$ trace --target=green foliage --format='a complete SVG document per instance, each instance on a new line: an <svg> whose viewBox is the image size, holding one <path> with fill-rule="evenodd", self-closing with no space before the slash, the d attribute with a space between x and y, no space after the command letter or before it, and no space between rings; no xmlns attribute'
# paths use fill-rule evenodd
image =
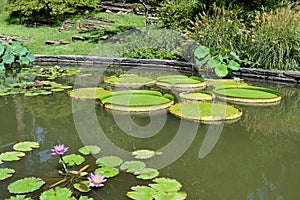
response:
<svg viewBox="0 0 300 200"><path fill-rule="evenodd" d="M41 193L40 198L40 200L75 200L75 198L70 196L72 196L72 193L70 189L66 188L64 188L56 187L49 190L47 190Z"/></svg>
<svg viewBox="0 0 300 200"><path fill-rule="evenodd" d="M199 67L207 66L214 69L216 74L220 77L224 77L226 76L232 71L238 70L240 67L240 63L242 63L243 62L236 53L228 49L224 48L223 48L216 50L215 49L204 46L200 46L196 48L194 52L196 63Z"/></svg>
<svg viewBox="0 0 300 200"><path fill-rule="evenodd" d="M4 180L12 176L15 172L15 170L14 169L4 168L0 168L0 180Z"/></svg>
<svg viewBox="0 0 300 200"><path fill-rule="evenodd" d="M155 154L155 152L151 150L145 150L141 149L143 150L137 150L133 152L132 153L133 157L134 155L136 159L147 159L153 157Z"/></svg>
<svg viewBox="0 0 300 200"><path fill-rule="evenodd" d="M53 16L57 16L65 14L76 14L77 12L84 11L89 11L94 10L97 6L98 5L98 1L94 0L87 0L83 1L83 0L79 1L73 0L60 1L60 0L41 1L31 0L27 1L21 0L13 1L15 0L7 0L6 3L5 8L9 13L12 17L15 16L19 17L30 16L36 17L47 16L45 17Z"/></svg>
<svg viewBox="0 0 300 200"><path fill-rule="evenodd" d="M86 99L101 99L107 96L110 96L112 92L111 91L105 90L102 88L78 88L71 90L67 93L73 98Z"/></svg>
<svg viewBox="0 0 300 200"><path fill-rule="evenodd" d="M121 166L120 169L130 173L138 173L144 169L145 169L146 165L144 162L138 161L128 161L124 162Z"/></svg>
<svg viewBox="0 0 300 200"><path fill-rule="evenodd" d="M9 184L8 189L10 193L19 194L32 192L37 190L42 187L45 183L42 179L34 177L30 177L26 178L20 179L16 181Z"/></svg>
<svg viewBox="0 0 300 200"><path fill-rule="evenodd" d="M175 52L167 51L169 50L150 48L140 48L142 49L138 49L128 52L127 52L120 56L125 57L142 59L161 59L180 60L184 60L184 58L182 56Z"/></svg>
<svg viewBox="0 0 300 200"><path fill-rule="evenodd" d="M31 151L35 148L39 148L39 143L35 142L34 142L24 141L26 142L21 142L14 145L13 148L14 150L19 151Z"/></svg>
<svg viewBox="0 0 300 200"><path fill-rule="evenodd" d="M159 176L159 171L156 169L148 168L144 168L144 169L140 171L135 173L135 174L138 179L149 180L154 178L158 176Z"/></svg>
<svg viewBox="0 0 300 200"><path fill-rule="evenodd" d="M5 200L32 200L32 198L28 197L27 197L24 195L15 195L17 196L12 196L9 198Z"/></svg>
<svg viewBox="0 0 300 200"><path fill-rule="evenodd" d="M56 66L50 67L44 67L36 66L29 68L23 68L22 71L21 75L27 75L31 74L36 76L37 77L44 77L48 79L49 80L53 80L58 77L70 76L78 74L80 71L80 69L75 67L61 67L57 65Z"/></svg>
<svg viewBox="0 0 300 200"><path fill-rule="evenodd" d="M101 150L100 147L92 145L86 145L88 146L81 147L79 150L79 152L83 154L84 155L94 154L98 154Z"/></svg>
<svg viewBox="0 0 300 200"><path fill-rule="evenodd" d="M96 160L96 164L99 166L115 167L120 165L123 161L122 159L116 156L104 156L106 157L102 157Z"/></svg>
<svg viewBox="0 0 300 200"><path fill-rule="evenodd" d="M23 68L21 67L28 65L34 61L35 59L34 55L24 46L19 42L13 41L12 41L4 45L0 42L0 70L19 70Z"/></svg>
<svg viewBox="0 0 300 200"><path fill-rule="evenodd" d="M25 156L25 153L21 152L13 151L8 151L10 152L1 153L0 156L0 164L2 164L4 160L5 161L16 161L22 159L20 158Z"/></svg>
<svg viewBox="0 0 300 200"><path fill-rule="evenodd" d="M64 162L68 165L66 166L73 166L82 164L85 160L86 159L82 156L74 154L70 154L70 155L63 156L63 158Z"/></svg>
<svg viewBox="0 0 300 200"><path fill-rule="evenodd" d="M99 173L102 176L106 178L110 178L115 176L119 174L119 170L115 168L104 166L100 168L97 168L95 171L95 173Z"/></svg>
<svg viewBox="0 0 300 200"><path fill-rule="evenodd" d="M89 185L90 182L88 181L83 181L73 184L73 187L79 191L82 192L89 192L91 189Z"/></svg>

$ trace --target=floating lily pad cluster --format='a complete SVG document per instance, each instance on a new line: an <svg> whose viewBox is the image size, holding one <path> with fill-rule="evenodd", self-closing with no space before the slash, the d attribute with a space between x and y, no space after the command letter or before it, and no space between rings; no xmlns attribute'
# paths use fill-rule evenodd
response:
<svg viewBox="0 0 300 200"><path fill-rule="evenodd" d="M122 74L118 77L114 76L105 77L104 82L116 87L139 88L145 86L151 86L155 85L155 80L151 78L139 76L135 74Z"/></svg>
<svg viewBox="0 0 300 200"><path fill-rule="evenodd" d="M14 95L19 94L24 94L24 96L28 96L47 95L51 94L54 92L58 92L63 91L67 89L71 89L73 87L71 86L64 86L64 85L49 81L39 81L37 80L33 82L26 81L26 82L11 84L9 88L1 89L0 90L0 96Z"/></svg>
<svg viewBox="0 0 300 200"><path fill-rule="evenodd" d="M31 68L25 68L23 69L21 74L22 74L25 76L29 74L33 74L38 77L43 77L48 79L49 80L53 80L59 77L70 76L78 74L80 71L80 69L79 68L69 67L61 67L57 65L56 66L46 67L35 66Z"/></svg>

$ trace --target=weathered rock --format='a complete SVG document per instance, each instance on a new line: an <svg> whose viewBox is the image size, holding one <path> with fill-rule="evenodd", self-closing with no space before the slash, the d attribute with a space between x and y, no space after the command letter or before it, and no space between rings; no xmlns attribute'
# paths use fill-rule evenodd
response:
<svg viewBox="0 0 300 200"><path fill-rule="evenodd" d="M75 21L73 20L66 20L68 21L64 21L62 24L61 28L59 28L59 32L67 32L71 30L69 30L75 23Z"/></svg>
<svg viewBox="0 0 300 200"><path fill-rule="evenodd" d="M72 41L78 40L83 41L91 39L90 37L84 36L72 36Z"/></svg>
<svg viewBox="0 0 300 200"><path fill-rule="evenodd" d="M111 27L107 25L98 25L90 23L83 22L79 22L77 28L78 30L82 30L86 31L90 30L94 30L107 29Z"/></svg>
<svg viewBox="0 0 300 200"><path fill-rule="evenodd" d="M45 44L54 45L63 45L70 44L70 42L66 41L51 40L47 40L46 39Z"/></svg>
<svg viewBox="0 0 300 200"><path fill-rule="evenodd" d="M95 22L100 22L111 23L115 23L115 21L113 20L108 19L100 17L86 16L82 18L82 19Z"/></svg>

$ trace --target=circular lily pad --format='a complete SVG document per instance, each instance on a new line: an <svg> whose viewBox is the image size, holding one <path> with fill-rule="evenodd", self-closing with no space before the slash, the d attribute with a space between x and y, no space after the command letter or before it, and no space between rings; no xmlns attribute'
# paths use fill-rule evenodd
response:
<svg viewBox="0 0 300 200"><path fill-rule="evenodd" d="M104 89L102 88L78 88L71 90L67 93L73 98L84 99L100 99L105 97L106 96L111 94L113 92Z"/></svg>
<svg viewBox="0 0 300 200"><path fill-rule="evenodd" d="M262 87L250 86L230 86L222 88L217 88L213 91L217 98L218 98L225 101L235 103L249 105L265 105L276 104L280 102L282 98L282 96L280 92L272 89Z"/></svg>
<svg viewBox="0 0 300 200"><path fill-rule="evenodd" d="M173 99L168 96L163 96L160 92L156 91L144 90L126 90L124 91L120 91L114 92L109 96L107 96L101 100L104 107L109 109L123 111L142 112L146 112L160 110L168 108L168 107L174 103Z"/></svg>
<svg viewBox="0 0 300 200"><path fill-rule="evenodd" d="M35 177L27 177L29 178L24 178L11 183L10 184L8 187L8 189L10 193L19 194L32 192L36 190L37 190L42 187L45 183L42 179Z"/></svg>
<svg viewBox="0 0 300 200"><path fill-rule="evenodd" d="M175 115L177 117L189 120L193 120L198 121L205 123L211 123L221 121L229 121L239 119L242 115L242 110L234 106L228 105L224 103L201 102L185 102L183 103L179 103L171 106L169 110L171 114Z"/></svg>
<svg viewBox="0 0 300 200"><path fill-rule="evenodd" d="M146 85L147 86L151 86L155 85L155 80L151 79L151 78L139 76L134 74L123 74L118 77L114 76L105 77L104 82L109 84L113 86L119 87L123 87L136 88L142 87Z"/></svg>
<svg viewBox="0 0 300 200"><path fill-rule="evenodd" d="M156 85L161 88L164 89L173 89L177 91L182 91L199 90L204 89L206 86L206 82L202 78L194 76L188 77L189 76L179 75L170 75L166 76L161 76L156 79Z"/></svg>
<svg viewBox="0 0 300 200"><path fill-rule="evenodd" d="M179 94L179 96L182 101L211 101L212 99L212 97L210 93L206 91L197 91L193 92L183 92Z"/></svg>
<svg viewBox="0 0 300 200"><path fill-rule="evenodd" d="M245 86L249 85L249 84L240 79L208 79L207 81L206 79L207 86L210 87L217 88L221 87L223 88L229 86Z"/></svg>

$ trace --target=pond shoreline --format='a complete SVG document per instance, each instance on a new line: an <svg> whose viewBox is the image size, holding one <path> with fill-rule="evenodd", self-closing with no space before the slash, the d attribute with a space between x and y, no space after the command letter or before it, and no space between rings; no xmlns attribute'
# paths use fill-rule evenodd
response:
<svg viewBox="0 0 300 200"><path fill-rule="evenodd" d="M161 69L177 70L191 75L198 74L205 74L207 73L206 69L198 67L192 63L188 62L172 60L154 59L146 59L124 58L117 58L105 57L91 56L69 55L52 55L36 54L35 56L36 60L33 64L40 65L74 65L82 67L87 67L97 65L103 65L111 67L116 67L124 69L137 68L144 68L156 70L158 66ZM259 69L249 68L240 68L238 71L234 72L234 75L241 78L251 78L272 81L276 81L294 83L300 83L300 72L295 72L275 71Z"/></svg>

